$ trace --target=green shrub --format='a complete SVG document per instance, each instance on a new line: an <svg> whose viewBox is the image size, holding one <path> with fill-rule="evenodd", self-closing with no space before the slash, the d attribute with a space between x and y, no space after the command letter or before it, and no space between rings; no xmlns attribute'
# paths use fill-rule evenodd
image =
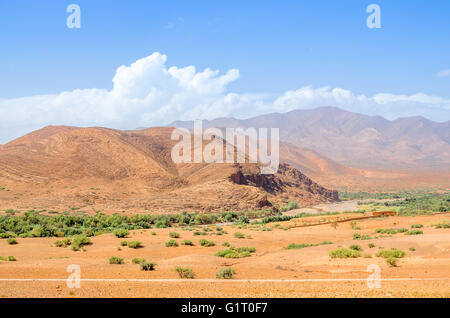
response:
<svg viewBox="0 0 450 318"><path fill-rule="evenodd" d="M15 245L19 243L15 240L17 239L12 238L8 238L6 242L7 242L7 244L11 245Z"/></svg>
<svg viewBox="0 0 450 318"><path fill-rule="evenodd" d="M194 243L190 240L185 240L181 242L181 245L192 246L194 246Z"/></svg>
<svg viewBox="0 0 450 318"><path fill-rule="evenodd" d="M413 247L410 247L409 250L413 252L414 251L415 251L417 250Z"/></svg>
<svg viewBox="0 0 450 318"><path fill-rule="evenodd" d="M382 234L395 234L398 232L395 229L391 228L383 229L379 228L374 232Z"/></svg>
<svg viewBox="0 0 450 318"><path fill-rule="evenodd" d="M291 243L285 248L288 249L302 249L308 247L314 246L314 244L299 244Z"/></svg>
<svg viewBox="0 0 450 318"><path fill-rule="evenodd" d="M300 208L299 207L298 202L294 201L290 202L289 202L284 206L280 208L280 211L284 212L296 209Z"/></svg>
<svg viewBox="0 0 450 318"><path fill-rule="evenodd" d="M358 245L352 245L349 247L351 250L358 251L362 251L362 248Z"/></svg>
<svg viewBox="0 0 450 318"><path fill-rule="evenodd" d="M16 234L12 232L8 231L6 232L0 233L0 239L11 238L15 238L16 236Z"/></svg>
<svg viewBox="0 0 450 318"><path fill-rule="evenodd" d="M215 243L213 241L209 241L205 239L201 239L199 242L200 245L206 247L210 247L215 246Z"/></svg>
<svg viewBox="0 0 450 318"><path fill-rule="evenodd" d="M142 271L153 271L155 269L156 263L150 262L145 262L145 261L140 263L140 267Z"/></svg>
<svg viewBox="0 0 450 318"><path fill-rule="evenodd" d="M132 261L133 264L140 264L146 262L146 259L144 258L134 258Z"/></svg>
<svg viewBox="0 0 450 318"><path fill-rule="evenodd" d="M450 222L445 220L443 221L442 221L435 223L430 224L431 226L436 228L437 229L446 228L450 228Z"/></svg>
<svg viewBox="0 0 450 318"><path fill-rule="evenodd" d="M125 229L117 229L113 231L113 234L118 238L124 238L128 236L129 235L129 231Z"/></svg>
<svg viewBox="0 0 450 318"><path fill-rule="evenodd" d="M170 240L164 244L166 245L164 246L169 247L178 247L178 243L174 240Z"/></svg>
<svg viewBox="0 0 450 318"><path fill-rule="evenodd" d="M245 235L243 233L239 232L235 232L234 235L234 237L241 239L245 238Z"/></svg>
<svg viewBox="0 0 450 318"><path fill-rule="evenodd" d="M423 231L421 230L411 230L406 232L405 231L405 235L418 235L423 234Z"/></svg>
<svg viewBox="0 0 450 318"><path fill-rule="evenodd" d="M64 248L72 244L72 243L71 239L67 238L68 239L55 241L54 245L57 247L64 247Z"/></svg>
<svg viewBox="0 0 450 318"><path fill-rule="evenodd" d="M127 243L127 245L130 249L131 248L135 249L140 248L142 247L142 243L139 241L131 241Z"/></svg>
<svg viewBox="0 0 450 318"><path fill-rule="evenodd" d="M8 261L16 261L16 258L13 256L8 256Z"/></svg>
<svg viewBox="0 0 450 318"><path fill-rule="evenodd" d="M358 233L354 233L353 236L353 240L369 240L373 238L368 235L361 235Z"/></svg>
<svg viewBox="0 0 450 318"><path fill-rule="evenodd" d="M385 250L381 251L376 254L377 257L390 258L402 258L405 256L405 252L401 250L395 249L397 248L393 248L390 250Z"/></svg>
<svg viewBox="0 0 450 318"><path fill-rule="evenodd" d="M111 257L109 260L109 264L124 264L124 262L123 258L117 257Z"/></svg>
<svg viewBox="0 0 450 318"><path fill-rule="evenodd" d="M227 268L223 268L219 270L216 274L216 278L221 279L233 279L235 272L232 268L228 267Z"/></svg>
<svg viewBox="0 0 450 318"><path fill-rule="evenodd" d="M229 247L231 246L229 242L224 242L222 245L222 246Z"/></svg>
<svg viewBox="0 0 450 318"><path fill-rule="evenodd" d="M390 258L386 258L386 262L392 267L397 267L397 262L398 258L392 257L388 257Z"/></svg>
<svg viewBox="0 0 450 318"><path fill-rule="evenodd" d="M410 228L416 228L414 229L423 228L423 225L421 224L414 224L410 226L412 227Z"/></svg>
<svg viewBox="0 0 450 318"><path fill-rule="evenodd" d="M227 258L240 258L247 257L251 256L251 253L255 253L256 249L251 247L250 248L246 247L242 247L238 248L231 247L231 248L224 250L219 251L215 253L215 256Z"/></svg>
<svg viewBox="0 0 450 318"><path fill-rule="evenodd" d="M183 267L176 267L175 270L178 274L180 278L187 279L193 279L195 276L195 274L191 268Z"/></svg>
<svg viewBox="0 0 450 318"><path fill-rule="evenodd" d="M360 257L360 252L358 251L353 250L344 248L340 248L332 251L330 251L329 256L332 258L355 258Z"/></svg>
<svg viewBox="0 0 450 318"><path fill-rule="evenodd" d="M170 232L169 235L171 238L179 238L180 237L179 233L175 232Z"/></svg>
<svg viewBox="0 0 450 318"><path fill-rule="evenodd" d="M375 246L375 244L371 243L369 243L368 246L370 248L374 248Z"/></svg>
<svg viewBox="0 0 450 318"><path fill-rule="evenodd" d="M92 244L90 239L84 236L76 236L73 240L72 245L72 249L73 251L77 251L81 248L80 247Z"/></svg>
<svg viewBox="0 0 450 318"><path fill-rule="evenodd" d="M124 240L125 241L121 241L120 243L120 246L128 246L128 242Z"/></svg>

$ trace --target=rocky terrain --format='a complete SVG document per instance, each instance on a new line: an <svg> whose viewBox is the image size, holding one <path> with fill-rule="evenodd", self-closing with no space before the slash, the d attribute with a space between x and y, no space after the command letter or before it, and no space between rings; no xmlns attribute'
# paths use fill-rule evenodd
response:
<svg viewBox="0 0 450 318"><path fill-rule="evenodd" d="M57 127L53 126L30 133L3 146L0 150L0 186L4 188L0 193L0 209L41 209L61 211L80 210L92 213L96 211L136 213L172 213L184 211L224 211L260 208L274 204L282 205L290 201L296 201L301 205L338 200L337 192L322 187L294 168L284 164L275 175L261 176L259 164L182 163L176 165L171 158L171 151L176 142L169 139L173 128L152 128L133 131L124 131L102 128Z"/></svg>

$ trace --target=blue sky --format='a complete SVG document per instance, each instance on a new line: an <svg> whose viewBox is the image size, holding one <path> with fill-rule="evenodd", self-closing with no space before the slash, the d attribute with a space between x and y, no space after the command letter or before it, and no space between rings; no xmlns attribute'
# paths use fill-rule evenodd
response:
<svg viewBox="0 0 450 318"><path fill-rule="evenodd" d="M223 70L237 67L241 73L240 80L230 86L234 91L278 93L306 85L343 87L359 93L372 94L383 92L406 94L419 92L450 97L450 78L439 78L434 75L439 71L450 68L450 2L417 0L363 1L348 0L344 1L307 0L303 1L231 1L136 1L71 0L12 1L0 0L0 39L3 47L0 51L0 97L14 97L93 87L110 88L115 69L122 64L128 64L155 51L167 54L171 64L180 66L193 64L200 69L207 67ZM82 10L82 29L70 31L65 24L67 14L64 9L71 3L79 4ZM368 29L364 23L368 14L364 11L369 3L378 3L382 10L382 29Z"/></svg>
<svg viewBox="0 0 450 318"><path fill-rule="evenodd" d="M238 94L258 94L276 98L291 90L296 90L306 86L340 88L369 97L382 93L408 96L420 93L442 97L446 113L450 96L450 76L435 76L439 72L450 70L450 1L444 0L382 0L360 1L352 0L244 1L192 0L148 1L61 0L15 1L0 0L0 100L94 88L112 90L112 80L119 66L128 65L155 52L167 55L167 67L176 66L180 68L194 64L198 72L208 68L224 73L231 69L239 69L239 78L226 84L226 91ZM381 6L382 29L369 29L366 25L366 8L371 2ZM66 25L66 8L71 2L80 5L82 29L68 29ZM416 112L412 106L411 114L403 111L400 115L427 115L427 112ZM441 113L428 116L435 120ZM73 124L90 124L73 120ZM55 116L49 123L59 122ZM60 120L66 125L71 121Z"/></svg>

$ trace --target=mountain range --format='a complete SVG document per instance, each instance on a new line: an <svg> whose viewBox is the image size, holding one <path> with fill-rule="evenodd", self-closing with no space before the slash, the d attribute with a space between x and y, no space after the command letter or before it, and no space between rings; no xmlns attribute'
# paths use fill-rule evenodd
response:
<svg viewBox="0 0 450 318"><path fill-rule="evenodd" d="M368 116L350 112L334 107L324 107L310 110L296 110L286 113L274 113L241 120L233 118L221 118L203 121L203 127L250 128L280 128L280 139L293 145L309 149L338 163L356 168L368 169L406 171L410 170L419 171L450 171L450 121L439 123L428 120L422 117L415 117L401 118L391 121L379 116ZM193 121L177 121L169 125L178 127L193 128Z"/></svg>
<svg viewBox="0 0 450 318"><path fill-rule="evenodd" d="M311 110L298 110L283 114L270 114L244 120L221 118L203 122L203 127L232 128L280 128L280 169L273 175L261 175L260 164L247 162L241 163L173 163L171 152L177 142L170 138L175 127L192 128L194 122L175 122L169 127L157 127L124 131L98 127L85 128L62 126L48 126L0 146L0 209L44 209L48 211L80 210L132 213L173 213L183 211L232 211L282 205L295 200L302 205L338 201L338 193L332 189L344 191L370 191L385 192L417 188L450 189L450 122L436 123L420 117L404 118L390 121L383 118L361 115L330 107ZM191 144L191 155L199 145ZM220 140L224 149L228 141ZM202 141L202 150L208 141Z"/></svg>

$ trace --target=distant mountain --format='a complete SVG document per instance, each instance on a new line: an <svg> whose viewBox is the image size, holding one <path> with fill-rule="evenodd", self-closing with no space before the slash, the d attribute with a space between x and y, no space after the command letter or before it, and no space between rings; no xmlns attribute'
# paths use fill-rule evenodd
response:
<svg viewBox="0 0 450 318"><path fill-rule="evenodd" d="M297 146L308 148L341 164L364 169L439 171L450 171L450 121L439 123L428 120L422 117L416 117L402 118L391 121L379 116L368 116L346 111L333 107L324 107L310 110L297 110L282 114L278 113L263 115L248 119L242 120L231 118L220 118L203 122L204 127L248 128L273 127L280 127L280 139ZM192 121L176 121L169 126L192 128Z"/></svg>

